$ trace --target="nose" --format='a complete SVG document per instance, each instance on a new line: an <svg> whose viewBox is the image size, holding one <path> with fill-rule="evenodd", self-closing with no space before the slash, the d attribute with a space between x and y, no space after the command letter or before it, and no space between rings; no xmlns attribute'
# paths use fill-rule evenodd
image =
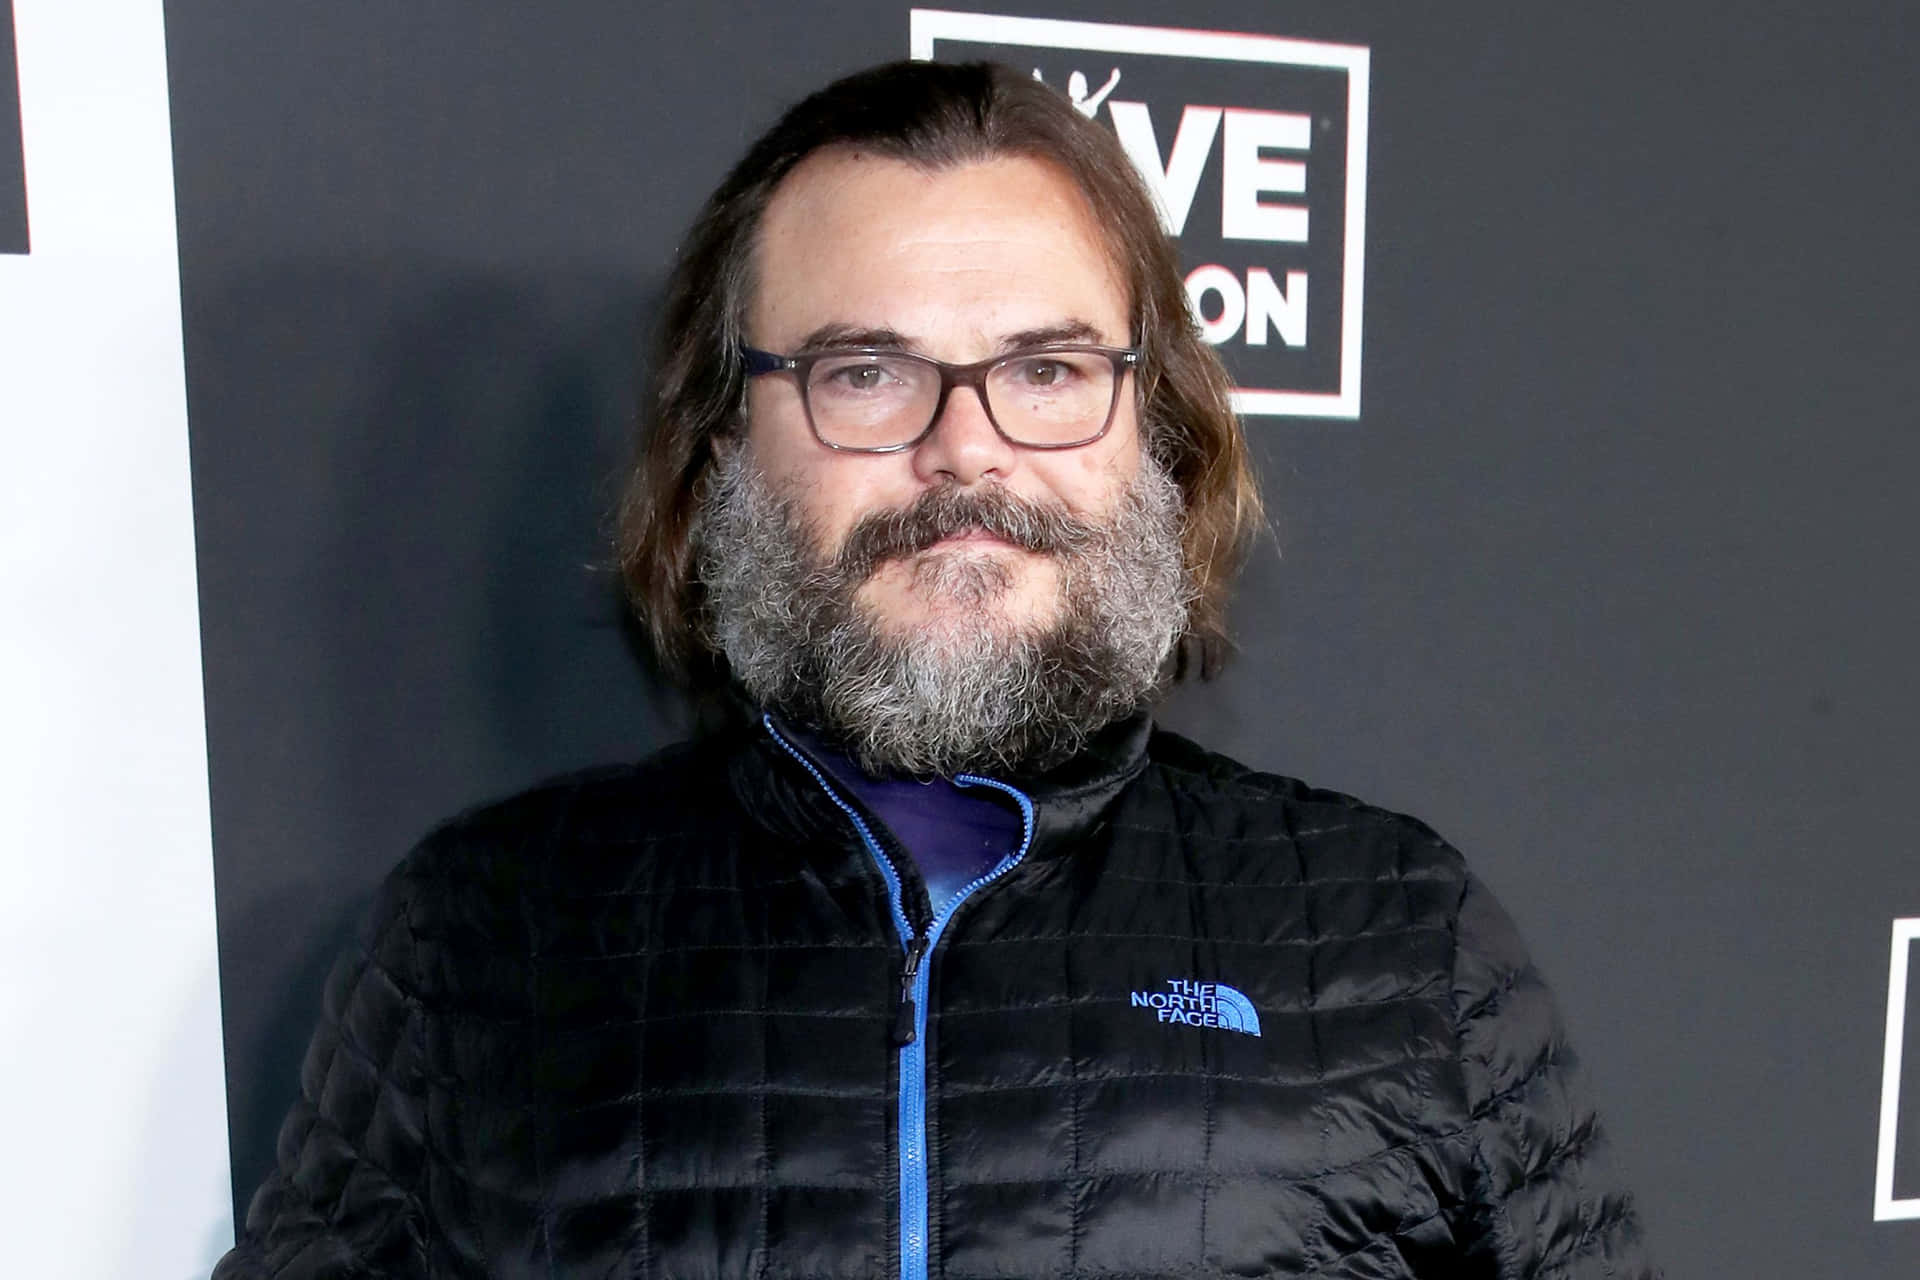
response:
<svg viewBox="0 0 1920 1280"><path fill-rule="evenodd" d="M913 450L913 465L917 478L927 484L946 483L969 485L986 480L1005 480L1016 464L1016 449L994 428L978 387L954 386L931 431Z"/></svg>

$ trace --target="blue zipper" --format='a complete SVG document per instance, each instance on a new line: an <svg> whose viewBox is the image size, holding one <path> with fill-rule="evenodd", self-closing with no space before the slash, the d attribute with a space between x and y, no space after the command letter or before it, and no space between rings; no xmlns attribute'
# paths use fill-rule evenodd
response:
<svg viewBox="0 0 1920 1280"><path fill-rule="evenodd" d="M906 954L902 991L905 1017L895 1034L904 1041L900 1048L899 1094L900 1270L902 1280L927 1280L929 1187L926 1142L925 1041L931 957L956 909L972 894L1008 873L1022 861L1031 846L1036 823L1033 801L1017 788L997 780L971 774L955 776L956 786L989 786L1015 799L1022 813L1023 833L1019 847L992 868L961 887L935 913L924 938L915 933L905 913L899 875L859 812L845 800L807 756L780 734L769 716L763 714L762 723L772 738L808 772L838 808L847 814L882 874L896 930Z"/></svg>

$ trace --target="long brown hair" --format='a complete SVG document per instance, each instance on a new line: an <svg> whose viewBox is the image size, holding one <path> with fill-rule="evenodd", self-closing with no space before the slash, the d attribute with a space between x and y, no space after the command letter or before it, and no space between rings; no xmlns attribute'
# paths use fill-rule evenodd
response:
<svg viewBox="0 0 1920 1280"><path fill-rule="evenodd" d="M666 667L697 682L718 671L692 537L713 460L713 438L738 426L745 385L740 363L759 223L778 185L808 154L842 144L932 171L1013 154L1057 165L1080 189L1128 288L1133 332L1143 354L1135 376L1147 446L1175 480L1184 499L1183 552L1195 595L1175 672L1211 674L1228 651L1225 611L1231 578L1262 519L1261 502L1239 423L1230 407L1227 374L1191 318L1174 244L1163 230L1151 197L1113 135L1079 113L1064 96L1014 69L998 65L900 62L874 68L837 81L794 106L753 145L707 202L684 243L668 286L650 404L641 417L643 443L620 504L617 551L628 592Z"/></svg>

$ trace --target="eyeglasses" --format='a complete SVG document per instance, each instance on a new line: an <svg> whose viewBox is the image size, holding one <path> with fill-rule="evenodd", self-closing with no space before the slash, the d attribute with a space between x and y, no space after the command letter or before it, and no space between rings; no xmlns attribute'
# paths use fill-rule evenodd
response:
<svg viewBox="0 0 1920 1280"><path fill-rule="evenodd" d="M1023 349L976 363L958 365L887 348L858 347L820 350L797 356L783 356L751 348L742 349L743 368L750 377L790 370L796 376L810 429L825 447L848 452L893 453L914 447L932 431L954 386L971 387L979 395L988 418L1001 437L1014 444L1035 449L1067 449L1099 440L1111 426L1127 371L1138 366L1139 350L1090 345L1050 345Z"/></svg>

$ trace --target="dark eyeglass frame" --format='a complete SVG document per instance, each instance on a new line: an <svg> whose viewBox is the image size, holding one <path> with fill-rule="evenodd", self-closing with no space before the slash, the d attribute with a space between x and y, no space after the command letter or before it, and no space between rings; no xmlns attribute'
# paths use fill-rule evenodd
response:
<svg viewBox="0 0 1920 1280"><path fill-rule="evenodd" d="M892 454L912 449L925 440L940 421L951 391L957 386L973 388L995 432L1008 443L1020 448L1055 450L1078 448L1098 441L1111 429L1128 371L1139 368L1141 350L1090 344L1058 343L1020 349L973 363L955 364L889 347L853 347L827 348L789 357L746 346L741 349L741 366L749 377L789 371L795 374L808 426L820 445L839 452L871 454ZM823 436L813 418L808 388L812 366L824 359L869 356L908 360L934 368L940 379L939 391L926 427L909 441L882 446L860 446L834 443ZM1105 356L1114 364L1113 393L1104 419L1096 433L1068 442L1034 443L1012 437L995 418L985 381L995 368L1014 361L1052 354L1095 354Z"/></svg>

